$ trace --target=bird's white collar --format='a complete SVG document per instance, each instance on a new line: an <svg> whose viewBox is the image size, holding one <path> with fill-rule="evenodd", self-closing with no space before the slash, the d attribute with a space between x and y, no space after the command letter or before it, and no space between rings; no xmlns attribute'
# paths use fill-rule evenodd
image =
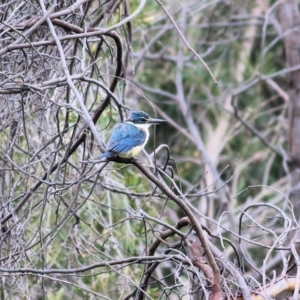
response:
<svg viewBox="0 0 300 300"><path fill-rule="evenodd" d="M127 121L125 122L133 125L140 129L147 129L153 124L148 123L142 124L135 124L129 121Z"/></svg>

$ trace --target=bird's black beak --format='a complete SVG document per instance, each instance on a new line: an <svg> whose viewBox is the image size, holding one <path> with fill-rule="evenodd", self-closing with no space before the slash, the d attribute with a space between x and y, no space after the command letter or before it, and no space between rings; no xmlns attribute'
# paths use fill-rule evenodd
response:
<svg viewBox="0 0 300 300"><path fill-rule="evenodd" d="M161 119L157 119L151 118L145 123L154 124L158 124L166 122L166 120Z"/></svg>

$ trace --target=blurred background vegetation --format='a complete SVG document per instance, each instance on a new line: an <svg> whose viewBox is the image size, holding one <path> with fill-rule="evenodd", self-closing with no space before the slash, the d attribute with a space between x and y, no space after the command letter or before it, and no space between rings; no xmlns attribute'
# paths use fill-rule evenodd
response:
<svg viewBox="0 0 300 300"><path fill-rule="evenodd" d="M30 1L25 2L5 1L1 5L0 40L1 46L0 99L0 176L1 228L0 251L1 299L171 299L208 299L211 289L202 272L190 263L192 259L182 236L163 237L164 232L177 224L186 215L179 206L134 166L111 162L106 165L86 161L96 158L103 150L113 125L126 117L129 109L146 111L149 115L166 119L167 123L152 129L146 151L138 157L145 166L154 165L160 170L161 179L173 192L191 205L194 214L207 231L207 237L240 272L252 289L287 271L291 229L298 226L298 212L292 208L299 198L293 188L300 159L292 150L300 145L297 139L297 120L293 123L293 112L297 115L298 91L293 76L298 74L298 62L288 59L288 50L298 46L299 10L297 1L240 0L132 1ZM219 265L222 275L222 286L225 298L236 297L241 291L236 278L223 266ZM91 133L80 102L80 97L94 122L98 137ZM291 28L286 25L283 10L294 12ZM189 47L203 59L217 80L217 84L199 59ZM191 225L179 229L190 238ZM296 43L286 44L293 34ZM45 22L45 8L51 17ZM50 18L56 35L50 30ZM64 68L63 59L69 69ZM142 257L154 256L149 260Z"/></svg>

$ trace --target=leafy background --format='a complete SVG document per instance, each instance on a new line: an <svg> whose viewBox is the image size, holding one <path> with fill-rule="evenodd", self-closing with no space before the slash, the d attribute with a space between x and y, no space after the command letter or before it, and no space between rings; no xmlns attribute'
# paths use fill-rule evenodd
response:
<svg viewBox="0 0 300 300"><path fill-rule="evenodd" d="M187 214L165 192L133 165L113 162L104 165L92 161L103 151L112 126L126 117L129 109L141 109L168 122L153 129L145 152L139 155L139 160L176 195L186 201L207 233L206 238L219 249L226 259L238 268L250 289L267 283L275 275L286 274L287 261L291 228L297 225L298 215L293 196L293 180L299 158L291 150L299 144L291 133L294 129L292 115L297 112L294 79L298 72L291 70L284 38L298 35L297 27L290 29L291 34L284 34L287 25L281 11L290 6L297 18L299 14L297 1L206 1L146 1L118 1L66 1L57 3L49 1L5 2L1 5L0 40L1 44L0 168L1 234L0 247L1 299L186 299L209 297L211 287L205 272L194 265L188 240L198 241L191 226L178 226ZM223 294L235 298L241 291L240 282L214 255L221 270ZM217 84L204 66L180 36L179 31L205 62L217 80ZM96 136L91 132L79 99L95 122ZM49 13L57 39L45 20L38 23L45 14L43 4ZM126 24L117 25L140 8L140 12ZM70 77L80 96L76 95L69 82ZM62 54L68 68L68 75L63 67ZM201 260L207 260L199 245ZM168 238L164 236L169 228L172 233ZM183 233L176 236L174 226ZM103 29L112 27L111 31L103 33Z"/></svg>

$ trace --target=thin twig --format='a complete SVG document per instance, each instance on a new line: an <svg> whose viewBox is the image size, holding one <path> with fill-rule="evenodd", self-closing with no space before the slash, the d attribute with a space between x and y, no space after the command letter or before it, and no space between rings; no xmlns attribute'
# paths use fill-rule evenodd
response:
<svg viewBox="0 0 300 300"><path fill-rule="evenodd" d="M201 57L191 46L184 36L173 18L169 13L160 0L155 0L161 7L164 11L173 24L178 33L182 39L189 50L200 60L203 65L207 70L214 81L214 82L217 86L217 81L215 77L210 69Z"/></svg>

